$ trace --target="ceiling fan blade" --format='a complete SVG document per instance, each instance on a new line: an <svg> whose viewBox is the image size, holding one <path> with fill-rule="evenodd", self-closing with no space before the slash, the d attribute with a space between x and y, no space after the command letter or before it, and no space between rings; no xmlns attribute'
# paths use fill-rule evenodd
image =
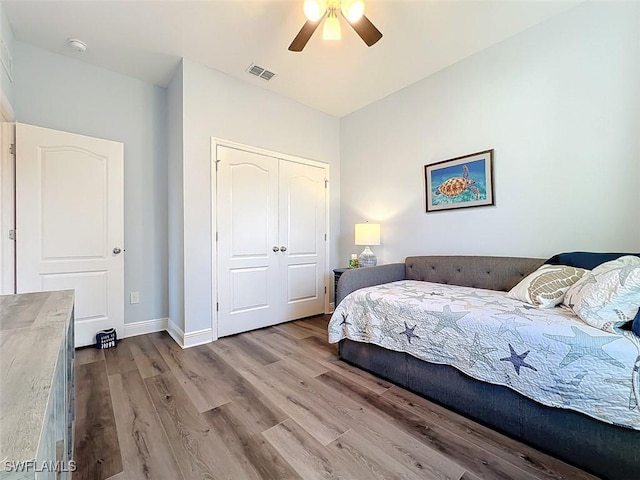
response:
<svg viewBox="0 0 640 480"><path fill-rule="evenodd" d="M306 21L302 28L292 42L288 49L288 50L296 52L302 51L313 34L321 22L322 18L316 22Z"/></svg>
<svg viewBox="0 0 640 480"><path fill-rule="evenodd" d="M360 20L353 22L349 22L352 27L356 32L369 47L373 45L381 39L383 35L373 24L367 17L363 15Z"/></svg>

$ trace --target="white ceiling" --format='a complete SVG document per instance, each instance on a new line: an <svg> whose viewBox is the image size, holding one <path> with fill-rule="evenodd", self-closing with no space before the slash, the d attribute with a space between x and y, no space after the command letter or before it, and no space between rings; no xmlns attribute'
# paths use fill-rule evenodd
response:
<svg viewBox="0 0 640 480"><path fill-rule="evenodd" d="M385 36L369 49L344 21L342 42L323 42L319 28L301 53L288 52L287 48L305 21L301 6L303 0L289 1L258 0L248 1L103 1L3 1L3 7L17 40L163 86L167 86L182 56L338 117L346 115L576 5L578 0L557 2L542 0L520 1L414 1L368 0L365 14ZM244 71L253 62L278 74L269 83L250 75ZM72 52L65 41L69 38L79 38L89 45L88 51L81 55Z"/></svg>

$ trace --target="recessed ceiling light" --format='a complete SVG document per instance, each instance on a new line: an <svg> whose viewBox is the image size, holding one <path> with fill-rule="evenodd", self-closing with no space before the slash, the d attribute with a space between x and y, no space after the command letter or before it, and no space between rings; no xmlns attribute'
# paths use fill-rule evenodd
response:
<svg viewBox="0 0 640 480"><path fill-rule="evenodd" d="M69 40L68 38L68 44L71 49L77 53L84 53L87 49L87 44L82 41L78 39L74 39L70 38Z"/></svg>

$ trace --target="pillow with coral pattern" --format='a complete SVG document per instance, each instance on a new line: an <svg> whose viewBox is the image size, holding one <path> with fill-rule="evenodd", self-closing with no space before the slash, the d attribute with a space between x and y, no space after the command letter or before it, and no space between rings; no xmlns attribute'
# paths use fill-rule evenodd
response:
<svg viewBox="0 0 640 480"><path fill-rule="evenodd" d="M507 297L522 301L543 308L552 308L559 304L563 301L565 294L573 284L575 284L588 270L574 267L559 265L547 265L542 266L522 280L506 294Z"/></svg>
<svg viewBox="0 0 640 480"><path fill-rule="evenodd" d="M601 264L585 275L568 290L563 303L589 325L610 332L614 332L616 328L634 320L640 306L640 257L629 255Z"/></svg>

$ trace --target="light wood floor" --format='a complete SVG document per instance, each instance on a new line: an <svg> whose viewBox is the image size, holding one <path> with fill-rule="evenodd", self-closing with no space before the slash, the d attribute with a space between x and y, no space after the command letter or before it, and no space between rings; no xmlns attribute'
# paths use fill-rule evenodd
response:
<svg viewBox="0 0 640 480"><path fill-rule="evenodd" d="M335 346L326 342L327 315L229 337L208 345L182 350L165 332L122 340L116 349L103 350L87 349L77 351L75 453L78 470L73 478L82 480L121 479L177 480L182 479L377 479L588 479L590 475L494 432L393 385L337 360Z"/></svg>

